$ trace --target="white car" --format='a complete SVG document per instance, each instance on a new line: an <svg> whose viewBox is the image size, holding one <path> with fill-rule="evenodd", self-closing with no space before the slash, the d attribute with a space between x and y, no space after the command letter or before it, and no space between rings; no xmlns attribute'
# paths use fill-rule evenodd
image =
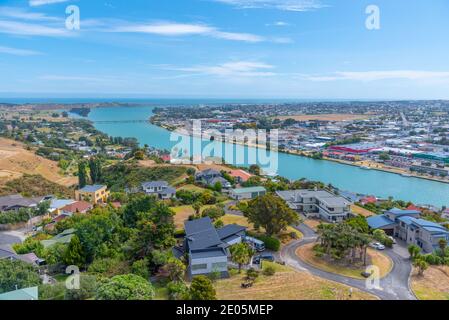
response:
<svg viewBox="0 0 449 320"><path fill-rule="evenodd" d="M378 242L373 242L375 243L371 243L370 246L375 249L378 250L385 250L385 246Z"/></svg>

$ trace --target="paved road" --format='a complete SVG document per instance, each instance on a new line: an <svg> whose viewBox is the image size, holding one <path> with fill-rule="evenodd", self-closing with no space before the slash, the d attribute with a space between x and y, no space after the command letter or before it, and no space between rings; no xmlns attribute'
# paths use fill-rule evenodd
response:
<svg viewBox="0 0 449 320"><path fill-rule="evenodd" d="M24 240L24 236L21 232L13 231L4 231L0 232L0 246L5 245L9 245L22 242Z"/></svg>
<svg viewBox="0 0 449 320"><path fill-rule="evenodd" d="M416 299L409 287L409 277L411 270L411 265L408 259L392 250L386 250L385 253L393 260L394 264L393 270L385 278L381 279L380 284L382 290L376 289L367 289L364 280L360 280L347 277L323 271L312 266L302 261L296 254L296 250L300 247L307 244L315 242L317 238L316 233L306 225L302 224L296 227L304 235L303 239L293 242L283 248L279 257L289 265L299 270L307 272L320 277L347 285L375 295L384 300L412 300Z"/></svg>

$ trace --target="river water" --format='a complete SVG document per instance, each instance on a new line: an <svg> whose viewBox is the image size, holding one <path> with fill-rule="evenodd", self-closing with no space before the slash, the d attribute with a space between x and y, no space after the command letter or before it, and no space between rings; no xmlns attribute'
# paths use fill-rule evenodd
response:
<svg viewBox="0 0 449 320"><path fill-rule="evenodd" d="M372 195L385 198L391 196L397 199L414 202L416 204L429 204L437 206L444 206L449 205L449 184L409 177L405 177L395 174L372 170L366 170L356 167L328 161L315 160L294 155L280 153L275 155L278 161L278 174L290 179L297 179L304 178L329 183L343 190ZM142 120L148 119L152 114L153 106L142 107L118 107L93 109L89 115L89 119L93 121L97 129L111 136L134 137L138 139L140 143L161 149L170 149L178 142L170 140L171 132L148 123L95 123L95 121L105 121ZM237 148L243 148L248 151L246 147L237 146ZM248 165L247 161L242 165Z"/></svg>

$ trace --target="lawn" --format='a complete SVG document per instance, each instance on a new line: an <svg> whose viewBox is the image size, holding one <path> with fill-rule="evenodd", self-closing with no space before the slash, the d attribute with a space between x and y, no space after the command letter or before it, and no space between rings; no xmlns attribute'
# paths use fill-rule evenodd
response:
<svg viewBox="0 0 449 320"><path fill-rule="evenodd" d="M190 185L185 185L179 188L178 190L185 190L189 191L202 193L203 192L207 189L203 188L202 188L192 184L188 184Z"/></svg>
<svg viewBox="0 0 449 320"><path fill-rule="evenodd" d="M316 256L313 248L317 243L311 243L297 249L296 254L299 257L305 262L315 267L324 271L358 279L366 279L360 274L366 269L362 266L352 266L354 267L339 265L325 260ZM379 267L380 271L380 275L382 278L389 274L393 267L393 262L389 257L377 251L368 248L368 255L370 259L370 264Z"/></svg>
<svg viewBox="0 0 449 320"><path fill-rule="evenodd" d="M272 277L260 275L252 287L247 289L242 289L240 284L244 282L244 273L231 277L230 279L220 280L215 283L218 300L372 300L377 299L373 296L358 290L353 290L352 298L349 297L349 287L347 286L316 277L308 273L295 271L293 268L267 262L264 262L265 267L269 265L275 266L276 274Z"/></svg>
<svg viewBox="0 0 449 320"><path fill-rule="evenodd" d="M412 272L411 285L412 289L417 297L421 300L449 300L449 267L445 266L430 266L425 272L423 276L418 276L416 269Z"/></svg>
<svg viewBox="0 0 449 320"><path fill-rule="evenodd" d="M236 224L247 227L249 232L250 231L256 231L254 228L253 224L250 223L246 218L242 216L230 215L226 215L219 220L222 220L225 225L232 224ZM287 236L291 233L295 233L297 238L299 239L303 237L302 233L296 229L290 226L289 226L286 231L281 234L280 237L283 243L287 243L292 240L291 239L291 238ZM263 233L263 230L259 230L262 231Z"/></svg>
<svg viewBox="0 0 449 320"><path fill-rule="evenodd" d="M351 207L351 211L356 214L359 215L361 215L365 217L369 217L375 215L377 215L376 214L366 209L356 205L352 205Z"/></svg>
<svg viewBox="0 0 449 320"><path fill-rule="evenodd" d="M184 227L184 223L189 217L190 216L195 214L195 211L191 205L184 205L186 206L173 207L171 208L175 213L176 214L174 218L175 222L175 225L177 229L183 229ZM201 208L201 212L209 208L214 207L214 205L206 205Z"/></svg>

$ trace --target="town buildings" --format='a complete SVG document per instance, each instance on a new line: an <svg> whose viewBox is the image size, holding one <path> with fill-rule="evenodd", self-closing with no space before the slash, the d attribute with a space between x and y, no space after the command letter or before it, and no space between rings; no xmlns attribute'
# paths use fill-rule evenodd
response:
<svg viewBox="0 0 449 320"><path fill-rule="evenodd" d="M108 198L109 198L110 193L107 189L107 186L101 185L89 185L76 191L75 192L75 200L80 201L85 201L89 202L93 204L99 204L106 203Z"/></svg>

